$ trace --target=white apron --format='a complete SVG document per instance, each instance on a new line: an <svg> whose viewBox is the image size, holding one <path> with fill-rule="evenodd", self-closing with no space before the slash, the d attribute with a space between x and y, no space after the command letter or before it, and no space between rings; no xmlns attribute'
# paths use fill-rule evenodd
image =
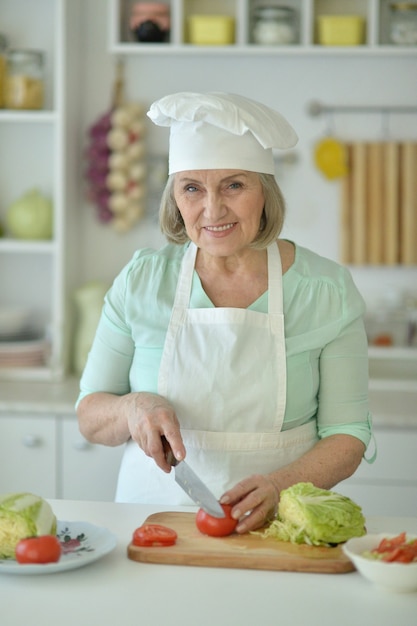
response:
<svg viewBox="0 0 417 626"><path fill-rule="evenodd" d="M313 447L317 440L316 424L310 423L295 429L282 431L286 402L286 368L281 261L277 244L273 242L268 248L268 314L237 308L217 308L189 309L189 305L197 248L194 244L190 244L183 258L173 309L162 356L158 382L158 393L168 399L175 408L187 453L186 460L219 499L223 492L251 474L272 472L296 459ZM158 469L153 460L145 456L134 441L127 444L120 471L116 500L165 504L189 505L193 503L174 481L174 472L168 475Z"/></svg>

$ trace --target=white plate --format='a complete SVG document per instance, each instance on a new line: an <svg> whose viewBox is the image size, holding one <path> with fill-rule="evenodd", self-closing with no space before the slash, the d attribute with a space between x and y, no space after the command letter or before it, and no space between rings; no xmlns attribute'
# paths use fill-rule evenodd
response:
<svg viewBox="0 0 417 626"><path fill-rule="evenodd" d="M117 542L116 536L105 528L99 527L86 522L76 522L58 521L57 535L63 546L63 552L59 561L55 563L39 564L20 564L11 559L0 560L0 573L15 574L47 574L65 571L82 567L99 559L113 550Z"/></svg>

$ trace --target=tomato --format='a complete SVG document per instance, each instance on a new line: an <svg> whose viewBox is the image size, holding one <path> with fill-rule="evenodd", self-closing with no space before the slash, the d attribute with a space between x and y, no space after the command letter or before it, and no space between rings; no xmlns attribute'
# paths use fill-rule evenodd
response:
<svg viewBox="0 0 417 626"><path fill-rule="evenodd" d="M40 536L30 537L19 541L16 547L15 554L17 561L22 564L44 564L59 561L61 554L61 545L57 537L52 535L44 535Z"/></svg>
<svg viewBox="0 0 417 626"><path fill-rule="evenodd" d="M204 534L217 537L226 536L232 534L237 525L238 521L232 518L231 515L232 505L222 504L222 507L225 513L225 518L219 518L212 516L202 509L199 509L196 516L196 524L199 531Z"/></svg>
<svg viewBox="0 0 417 626"><path fill-rule="evenodd" d="M408 563L417 561L417 539L411 541L407 541L406 534L407 533L403 532L392 538L383 538L377 547L372 552L380 557L384 562L393 562Z"/></svg>
<svg viewBox="0 0 417 626"><path fill-rule="evenodd" d="M134 531L132 541L133 545L140 546L170 546L175 544L177 539L177 534L175 530L165 526L157 524L145 524Z"/></svg>

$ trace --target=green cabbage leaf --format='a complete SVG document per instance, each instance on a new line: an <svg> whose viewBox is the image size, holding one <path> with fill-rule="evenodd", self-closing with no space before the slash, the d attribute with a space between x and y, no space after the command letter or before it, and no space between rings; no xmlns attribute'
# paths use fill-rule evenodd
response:
<svg viewBox="0 0 417 626"><path fill-rule="evenodd" d="M366 534L365 521L361 507L347 497L335 492L318 488L311 483L297 483L286 489L281 491L277 517L266 530L260 533L265 537L272 537L278 540L287 541L298 544L304 543L312 545L332 545L342 543L353 537L358 537Z"/></svg>
<svg viewBox="0 0 417 626"><path fill-rule="evenodd" d="M51 534L56 534L57 524L57 520L50 505L45 500L40 497L30 493L13 493L0 496L0 559L14 558L16 545L22 539L27 537Z"/></svg>

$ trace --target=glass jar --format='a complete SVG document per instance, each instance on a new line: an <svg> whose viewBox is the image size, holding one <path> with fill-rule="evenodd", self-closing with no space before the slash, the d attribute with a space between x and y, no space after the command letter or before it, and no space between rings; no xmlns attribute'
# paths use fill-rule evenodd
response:
<svg viewBox="0 0 417 626"><path fill-rule="evenodd" d="M390 4L390 13L389 34L391 43L401 46L417 45L417 3L398 2Z"/></svg>
<svg viewBox="0 0 417 626"><path fill-rule="evenodd" d="M44 63L43 52L36 50L19 50L15 49L8 52L7 57L6 77L5 86L5 107L9 109L30 110L42 109L44 105Z"/></svg>
<svg viewBox="0 0 417 626"><path fill-rule="evenodd" d="M4 108L5 77L6 79L6 61L7 41L5 36L0 33L0 108Z"/></svg>
<svg viewBox="0 0 417 626"><path fill-rule="evenodd" d="M284 45L293 44L297 39L296 16L295 10L289 7L267 6L260 6L255 9L253 15L253 25L252 36L254 43L261 45Z"/></svg>

